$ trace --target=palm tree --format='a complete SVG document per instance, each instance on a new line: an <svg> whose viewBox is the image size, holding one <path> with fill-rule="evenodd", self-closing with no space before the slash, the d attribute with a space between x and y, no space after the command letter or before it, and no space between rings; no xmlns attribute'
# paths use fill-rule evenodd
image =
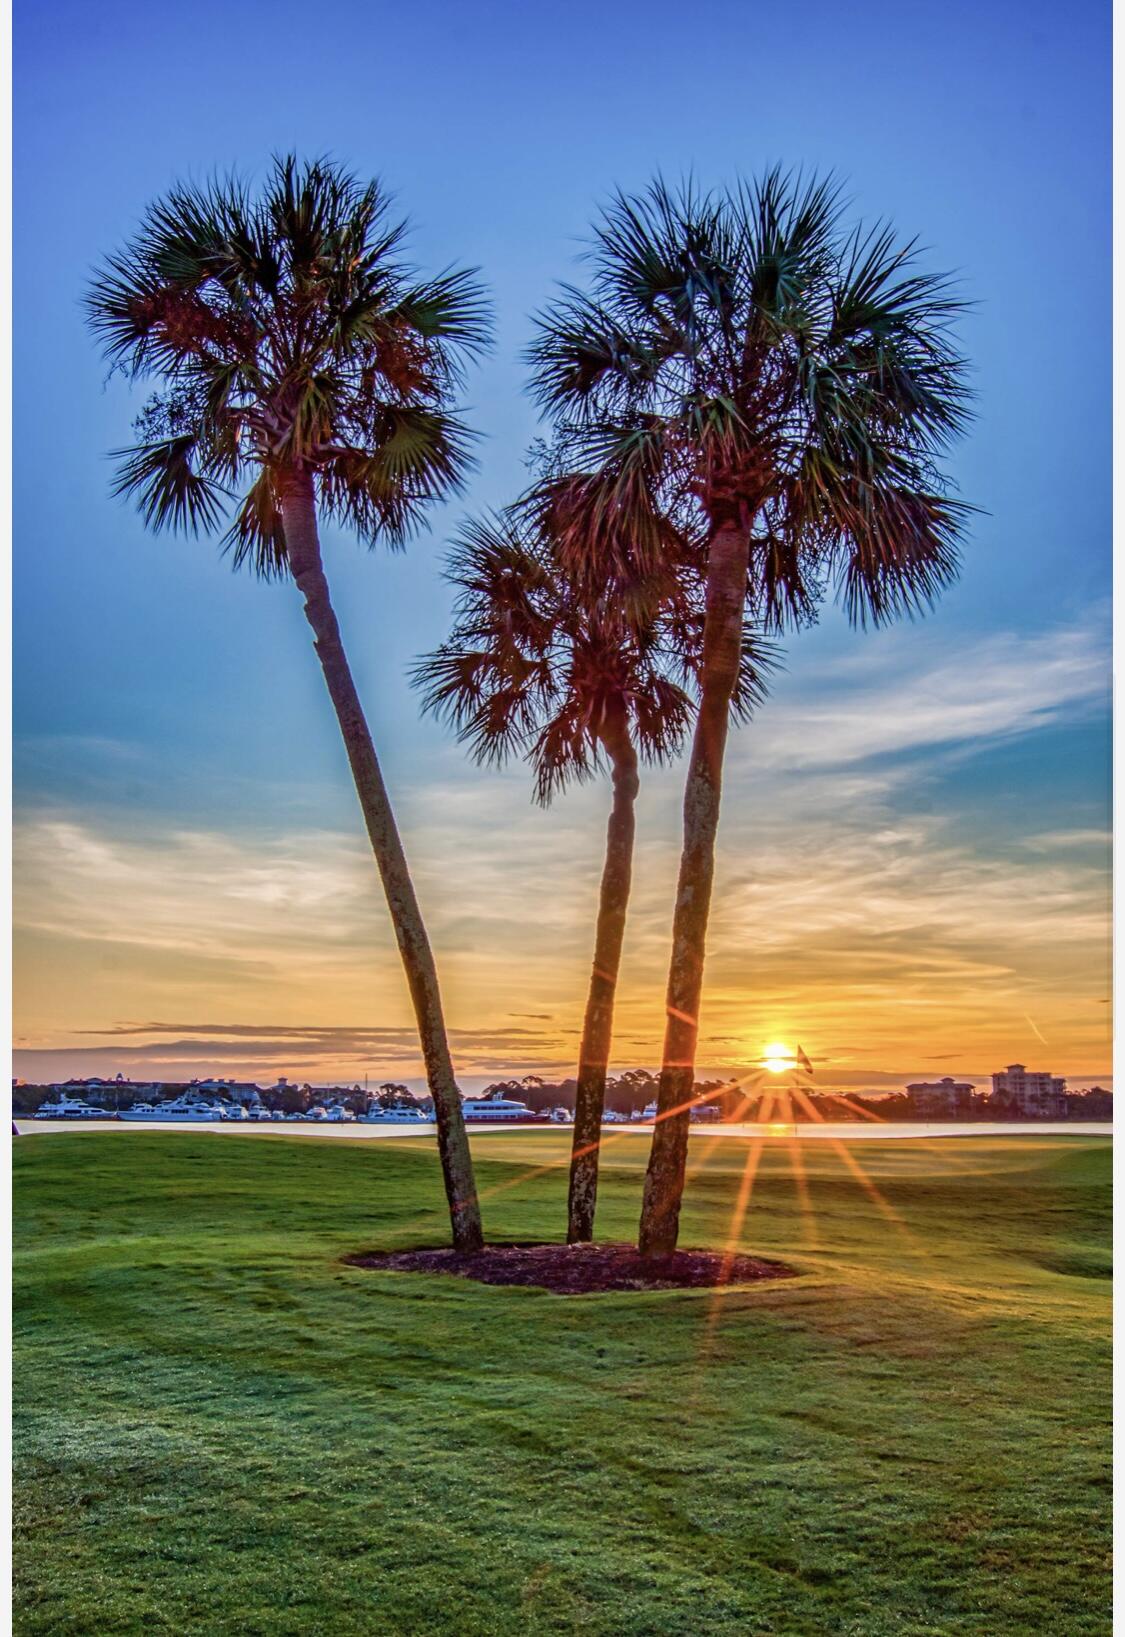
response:
<svg viewBox="0 0 1125 1637"><path fill-rule="evenodd" d="M425 707L453 724L478 761L502 765L513 753L526 756L535 774L535 796L544 806L572 780L582 782L607 766L613 787L592 964L579 1056L568 1202L568 1243L593 1239L601 1131L616 993L631 883L640 762L663 763L681 748L693 712L691 667L701 615L698 574L692 574L690 541L680 540L679 574L664 574L658 584L624 586L608 580L596 591L578 586L565 574L535 508L514 508L502 517L467 524L450 559L447 576L459 589L456 624L448 641L414 669ZM745 716L760 698L768 655L748 630L732 709Z"/></svg>
<svg viewBox="0 0 1125 1637"><path fill-rule="evenodd" d="M595 515L637 511L636 550L659 554L652 495L693 514L705 538L705 619L701 655L701 697L689 762L657 1120L645 1186L639 1246L650 1258L670 1254L677 1242L725 747L744 607L775 631L813 617L825 592L834 586L853 622L878 624L924 610L955 575L966 512L935 464L968 419L968 390L951 327L962 308L946 280L918 270L914 244L899 244L889 226L847 231L838 189L829 181L803 181L773 169L757 183L717 197L656 183L640 197L617 196L595 230L590 291L567 288L541 321L531 356L538 399L559 421L574 464L588 468ZM596 577L602 565L590 558L589 509L560 518L569 557Z"/></svg>
<svg viewBox="0 0 1125 1637"><path fill-rule="evenodd" d="M278 158L256 199L235 179L200 187L180 185L148 209L136 237L97 271L86 298L89 322L113 365L158 387L136 423L140 442L120 453L115 493L134 496L149 527L212 531L222 522L227 500L239 500L224 541L237 567L245 562L262 578L291 576L299 590L339 725L406 972L437 1117L440 1153L456 1248L469 1252L482 1244L479 1207L443 1015L436 968L401 841L329 595L318 535L318 514L355 531L364 543L401 546L432 502L458 490L468 467L469 433L450 408L464 364L487 340L487 313L473 274L457 270L422 279L397 254L406 225L389 217L389 200L377 182L364 186L332 162L299 163Z"/></svg>

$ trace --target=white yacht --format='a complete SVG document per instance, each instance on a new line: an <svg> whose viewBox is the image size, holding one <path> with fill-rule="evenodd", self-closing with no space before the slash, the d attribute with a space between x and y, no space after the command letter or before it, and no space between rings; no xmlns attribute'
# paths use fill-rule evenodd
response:
<svg viewBox="0 0 1125 1637"><path fill-rule="evenodd" d="M551 1118L550 1114L533 1112L525 1103L518 1100L497 1097L493 1098L463 1098L462 1110L465 1122L516 1123L547 1123Z"/></svg>
<svg viewBox="0 0 1125 1637"><path fill-rule="evenodd" d="M213 1123L229 1117L228 1112L218 1103L188 1101L183 1095L175 1099L157 1104L140 1103L120 1113L120 1119L124 1121L157 1123L168 1122Z"/></svg>
<svg viewBox="0 0 1125 1637"><path fill-rule="evenodd" d="M403 1105L386 1108L374 1104L366 1113L358 1117L361 1122L381 1124L390 1123L415 1125L433 1123L434 1115L417 1106Z"/></svg>
<svg viewBox="0 0 1125 1637"><path fill-rule="evenodd" d="M716 1121L721 1119L721 1109L716 1105L693 1105L689 1113L689 1120L693 1122L701 1121ZM647 1104L641 1114L633 1113L630 1117L633 1121L655 1122L658 1117L658 1103L654 1100Z"/></svg>
<svg viewBox="0 0 1125 1637"><path fill-rule="evenodd" d="M34 1119L75 1119L110 1118L113 1116L102 1109L93 1107L80 1098L72 1098L63 1091L55 1101L49 1101L41 1105L34 1115Z"/></svg>
<svg viewBox="0 0 1125 1637"><path fill-rule="evenodd" d="M352 1112L341 1105L334 1105L327 1111L326 1118L329 1123L341 1123L354 1122L356 1117Z"/></svg>

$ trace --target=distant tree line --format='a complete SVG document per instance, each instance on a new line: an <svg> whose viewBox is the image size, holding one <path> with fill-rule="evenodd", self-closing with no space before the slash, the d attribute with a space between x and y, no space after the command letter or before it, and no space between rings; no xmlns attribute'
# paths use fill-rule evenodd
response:
<svg viewBox="0 0 1125 1637"><path fill-rule="evenodd" d="M481 1093L482 1097L501 1097L522 1100L534 1112L543 1112L559 1106L574 1111L578 1086L577 1078L569 1077L557 1082L546 1080L536 1074L492 1083ZM605 1106L607 1110L627 1116L640 1112L657 1098L659 1077L644 1069L632 1069L616 1077L608 1076L605 1082ZM695 1083L696 1096L705 1096L713 1091L717 1098L727 1083L721 1079Z"/></svg>
<svg viewBox="0 0 1125 1637"><path fill-rule="evenodd" d="M903 1123L925 1117L908 1092L835 1093L813 1092L804 1086L802 1094L814 1113L782 1094L782 1113L774 1095L765 1117L789 1123L878 1119ZM713 1079L693 1082L692 1101L716 1107L723 1121L753 1121L761 1117L769 1089L748 1091L739 1080ZM560 1106L573 1110L577 1084L573 1077L551 1082L535 1074L491 1083L481 1095L521 1099L536 1113ZM646 1069L634 1069L606 1079L605 1108L626 1116L638 1114L657 1097L659 1077ZM1112 1119L1113 1092L1096 1086L1088 1091L1066 1094L1067 1119L1106 1121ZM1000 1106L983 1094L974 1097L968 1111L938 1115L942 1120L1026 1120L1032 1116Z"/></svg>
<svg viewBox="0 0 1125 1637"><path fill-rule="evenodd" d="M923 1115L909 1093L829 1093L804 1090L802 1094L815 1113L802 1109L794 1099L784 1098L781 1114L775 1097L766 1117L791 1123L877 1119L901 1123L935 1115ZM260 1101L266 1108L288 1114L305 1113L310 1107L329 1099L359 1116L372 1105L432 1107L431 1098L417 1095L404 1083L387 1081L372 1090L361 1087L314 1087L309 1083L260 1088ZM573 1076L555 1082L534 1074L490 1083L480 1096L519 1099L535 1113L559 1107L574 1109L577 1083ZM756 1089L750 1095L738 1080L713 1079L694 1082L693 1102L718 1108L721 1121L753 1121L762 1116L764 1093ZM639 1114L656 1099L660 1078L646 1069L632 1069L606 1079L606 1109L626 1117ZM1109 1122L1113 1115L1113 1092L1098 1086L1065 1095L1066 1119ZM170 1100L195 1089L190 1083L169 1082L160 1084L122 1085L105 1104L108 1112L132 1107L137 1101ZM1025 1121L1033 1116L1009 1108L980 1093L965 1112L950 1112L936 1117L945 1120ZM13 1114L30 1116L56 1095L56 1088L38 1083L13 1086ZM83 1096L82 1086L76 1083L72 1094Z"/></svg>

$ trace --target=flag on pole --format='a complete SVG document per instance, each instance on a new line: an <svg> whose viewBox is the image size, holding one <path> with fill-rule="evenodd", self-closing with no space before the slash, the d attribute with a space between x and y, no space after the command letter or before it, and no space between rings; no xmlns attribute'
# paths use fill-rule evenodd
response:
<svg viewBox="0 0 1125 1637"><path fill-rule="evenodd" d="M799 1067L802 1068L811 1076L813 1075L813 1064L799 1044L797 1047L797 1062Z"/></svg>

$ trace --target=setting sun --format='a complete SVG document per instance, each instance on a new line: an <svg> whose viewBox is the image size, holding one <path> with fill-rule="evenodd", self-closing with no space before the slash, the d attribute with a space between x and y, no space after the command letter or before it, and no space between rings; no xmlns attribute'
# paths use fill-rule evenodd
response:
<svg viewBox="0 0 1125 1637"><path fill-rule="evenodd" d="M761 1063L770 1074L780 1074L793 1069L796 1065L796 1058L793 1050L784 1043L775 1042L765 1046Z"/></svg>

